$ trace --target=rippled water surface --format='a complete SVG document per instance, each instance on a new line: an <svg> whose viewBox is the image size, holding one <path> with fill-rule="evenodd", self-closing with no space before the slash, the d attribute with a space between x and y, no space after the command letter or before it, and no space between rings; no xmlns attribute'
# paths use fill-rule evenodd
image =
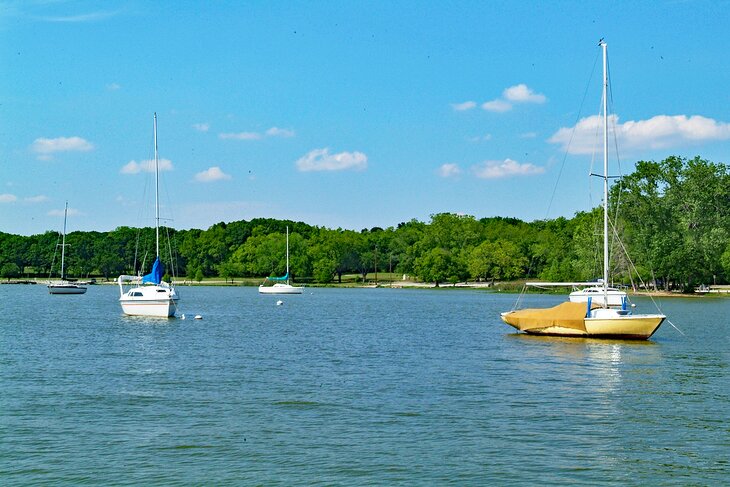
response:
<svg viewBox="0 0 730 487"><path fill-rule="evenodd" d="M685 336L666 323L649 342L548 339L515 334L497 318L499 312L510 308L516 296L462 290L312 289L300 296L259 296L254 288L181 288L184 319L159 320L122 317L114 286L92 286L84 296L50 296L44 286L0 285L0 485L60 484L355 485L477 485L494 484L717 485L730 483L730 299L664 299L660 305ZM562 298L544 295L533 299L548 304ZM638 301L641 310L652 311L651 302Z"/></svg>

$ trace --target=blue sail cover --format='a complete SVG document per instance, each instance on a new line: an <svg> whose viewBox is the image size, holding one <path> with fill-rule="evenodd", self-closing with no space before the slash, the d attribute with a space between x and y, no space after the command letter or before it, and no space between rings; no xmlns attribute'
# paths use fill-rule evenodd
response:
<svg viewBox="0 0 730 487"><path fill-rule="evenodd" d="M274 281L287 281L289 277L288 272L285 276L279 277L267 277L267 279Z"/></svg>
<svg viewBox="0 0 730 487"><path fill-rule="evenodd" d="M154 262L151 272L142 278L142 283L146 283L159 284L162 280L164 273L164 265L160 261L158 256Z"/></svg>

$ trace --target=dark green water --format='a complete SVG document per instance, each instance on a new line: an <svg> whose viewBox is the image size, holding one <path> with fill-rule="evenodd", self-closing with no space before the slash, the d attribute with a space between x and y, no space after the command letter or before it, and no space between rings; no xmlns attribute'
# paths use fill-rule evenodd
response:
<svg viewBox="0 0 730 487"><path fill-rule="evenodd" d="M300 297L259 296L254 288L180 288L186 321L138 319L121 316L115 286L92 286L85 296L50 296L44 286L1 286L0 294L0 485L77 485L487 485L533 484L650 485L717 485L730 483L730 299L664 299L662 308L687 336L682 336L666 323L648 343L548 339L517 335L497 318L499 312L510 308L515 297L468 291L364 289L313 289ZM557 296L531 297L546 303L560 301ZM638 301L642 311L654 310L648 302Z"/></svg>

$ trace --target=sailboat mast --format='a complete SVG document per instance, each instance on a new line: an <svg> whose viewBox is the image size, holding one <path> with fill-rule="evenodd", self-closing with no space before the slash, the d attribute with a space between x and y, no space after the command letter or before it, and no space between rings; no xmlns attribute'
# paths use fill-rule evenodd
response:
<svg viewBox="0 0 730 487"><path fill-rule="evenodd" d="M66 243L65 245L66 227L68 203L67 200L65 204L64 217L64 221L62 241L61 272L61 280L65 279L64 272L65 249Z"/></svg>
<svg viewBox="0 0 730 487"><path fill-rule="evenodd" d="M286 228L286 267L287 285L289 282L289 234L288 225Z"/></svg>
<svg viewBox="0 0 730 487"><path fill-rule="evenodd" d="M157 117L155 111L154 116L154 152L155 174L155 215L156 237L156 257L159 257L160 253L159 248L159 178L158 157L157 134Z"/></svg>
<svg viewBox="0 0 730 487"><path fill-rule="evenodd" d="M603 200L604 220L603 224L604 230L603 234L604 238L603 244L604 248L603 279L604 307L607 307L608 299L608 271L609 265L608 242L608 132L607 99L608 78L607 69L607 44L601 40L603 55L603 134L604 149L603 152L604 157L603 184L604 182L603 195Z"/></svg>

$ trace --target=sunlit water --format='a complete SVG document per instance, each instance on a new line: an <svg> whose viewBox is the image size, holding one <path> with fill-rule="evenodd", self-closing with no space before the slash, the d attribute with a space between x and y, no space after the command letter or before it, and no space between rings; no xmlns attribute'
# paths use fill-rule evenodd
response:
<svg viewBox="0 0 730 487"><path fill-rule="evenodd" d="M664 299L662 308L685 335L665 324L649 342L552 339L516 335L497 315L512 306L515 296L461 290L311 289L301 296L259 296L254 288L181 287L183 320L136 319L122 316L114 286L91 286L85 296L50 296L44 286L0 285L0 485L58 484L299 485L477 485L494 484L717 485L730 483L730 299ZM546 304L562 299L553 295L530 298ZM654 311L650 301L638 301L642 311Z"/></svg>

